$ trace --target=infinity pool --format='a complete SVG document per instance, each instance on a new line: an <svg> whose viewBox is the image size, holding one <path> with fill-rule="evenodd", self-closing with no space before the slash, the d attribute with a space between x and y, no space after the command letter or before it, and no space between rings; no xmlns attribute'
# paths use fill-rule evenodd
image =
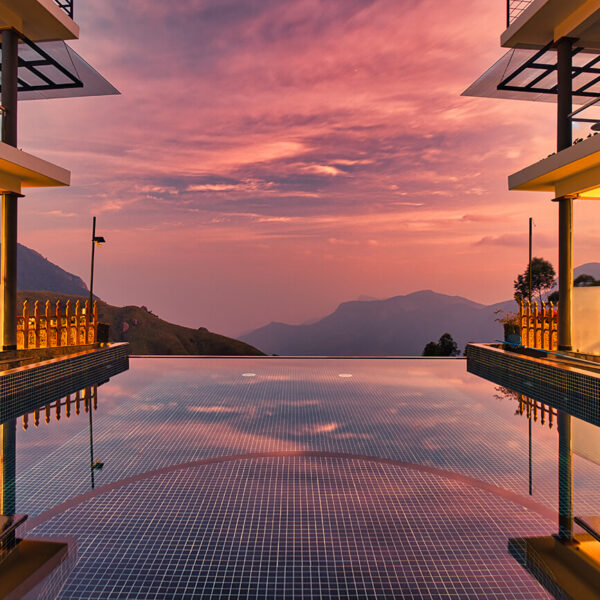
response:
<svg viewBox="0 0 600 600"><path fill-rule="evenodd" d="M78 563L64 587L60 598L550 598L548 594L507 551L509 538L553 533L556 528L557 428L532 422L533 496L529 495L529 423L512 395L466 372L464 359L427 359L132 358L129 370L98 388L97 410L93 412L93 453L105 466L93 471L95 487L91 489L89 415L64 416L19 430L17 442L17 511L30 514L28 536L75 537L78 541ZM600 514L600 466L574 456L575 513Z"/></svg>

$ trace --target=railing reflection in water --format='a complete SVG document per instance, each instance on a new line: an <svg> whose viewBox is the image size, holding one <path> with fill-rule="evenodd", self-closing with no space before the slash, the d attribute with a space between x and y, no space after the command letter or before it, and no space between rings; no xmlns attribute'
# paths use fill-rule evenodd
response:
<svg viewBox="0 0 600 600"><path fill-rule="evenodd" d="M540 419L540 423L543 427L547 421L549 429L552 429L558 414L557 410L540 402L519 394L519 405L515 414L524 415L528 419L537 422L539 413Z"/></svg>
<svg viewBox="0 0 600 600"><path fill-rule="evenodd" d="M84 412L88 414L89 420L90 476L91 488L95 489L95 471L103 469L104 463L98 459L94 460L93 437L93 425L92 412L97 410L97 402L98 398L97 391L98 385L93 385L76 392L73 396L69 395L62 399L56 401L22 416L22 427L25 432L29 427L29 419L31 414L33 417L33 423L36 428L39 426L41 413L43 410L45 423L48 424L52 421L52 413L57 422L61 420L62 409L64 408L64 413L67 419L70 418L73 412L77 415L80 415L82 407Z"/></svg>
<svg viewBox="0 0 600 600"><path fill-rule="evenodd" d="M35 409L32 413L27 413L22 416L22 427L25 432L29 427L31 416L33 419L33 424L37 429L43 412L45 424L50 424L53 414L56 421L60 421L64 409L65 418L69 419L73 413L79 416L83 407L84 414L89 412L91 406L92 410L97 410L97 386L94 385L67 396L42 408Z"/></svg>

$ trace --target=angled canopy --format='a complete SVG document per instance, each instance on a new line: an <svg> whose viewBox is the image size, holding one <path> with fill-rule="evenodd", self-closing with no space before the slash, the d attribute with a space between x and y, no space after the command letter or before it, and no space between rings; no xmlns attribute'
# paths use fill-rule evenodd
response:
<svg viewBox="0 0 600 600"><path fill-rule="evenodd" d="M542 49L514 49L509 51L463 92L463 96L526 100L542 102L556 102L556 49L547 46ZM573 55L573 104L583 104L596 97L600 97L600 54L576 48Z"/></svg>
<svg viewBox="0 0 600 600"><path fill-rule="evenodd" d="M20 60L19 75L20 82L18 94L18 100L59 98L110 95L118 95L119 91L92 67L79 55L63 41L42 42L32 47L25 44L20 44L19 55ZM28 66L42 59L45 53L47 64L37 67L33 64L33 69Z"/></svg>
<svg viewBox="0 0 600 600"><path fill-rule="evenodd" d="M19 34L18 91L18 100L58 98L86 96L114 95L120 93L116 89L71 48L63 41L56 41L36 43Z"/></svg>

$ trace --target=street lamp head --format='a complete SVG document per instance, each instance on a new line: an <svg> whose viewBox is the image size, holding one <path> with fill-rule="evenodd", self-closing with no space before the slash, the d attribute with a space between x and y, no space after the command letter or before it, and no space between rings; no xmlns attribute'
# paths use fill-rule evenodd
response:
<svg viewBox="0 0 600 600"><path fill-rule="evenodd" d="M101 236L94 236L92 241L98 245L99 245L106 242L105 238Z"/></svg>

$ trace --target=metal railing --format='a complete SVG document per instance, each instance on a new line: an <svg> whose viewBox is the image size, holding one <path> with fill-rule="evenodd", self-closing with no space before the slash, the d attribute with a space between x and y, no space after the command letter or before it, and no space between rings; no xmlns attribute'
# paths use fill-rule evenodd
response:
<svg viewBox="0 0 600 600"><path fill-rule="evenodd" d="M525 11L534 0L507 0L507 9L506 13L507 21L507 28Z"/></svg>
<svg viewBox="0 0 600 600"><path fill-rule="evenodd" d="M74 0L54 0L57 5L66 12L68 16L72 19L73 17L73 4Z"/></svg>
<svg viewBox="0 0 600 600"><path fill-rule="evenodd" d="M91 314L87 300L82 308L79 300L75 302L74 310L69 299L63 310L60 300L56 302L54 314L49 300L45 302L44 312L40 311L40 301L35 301L33 315L29 310L29 303L26 299L23 304L22 316L17 316L17 349L32 349L87 345L96 343L97 339L98 314L97 301L94 301Z"/></svg>
<svg viewBox="0 0 600 600"><path fill-rule="evenodd" d="M547 303L543 302L540 307L537 302L530 303L528 300L519 303L519 325L521 333L521 345L533 348L554 351L558 349L558 302L556 306L551 302Z"/></svg>

